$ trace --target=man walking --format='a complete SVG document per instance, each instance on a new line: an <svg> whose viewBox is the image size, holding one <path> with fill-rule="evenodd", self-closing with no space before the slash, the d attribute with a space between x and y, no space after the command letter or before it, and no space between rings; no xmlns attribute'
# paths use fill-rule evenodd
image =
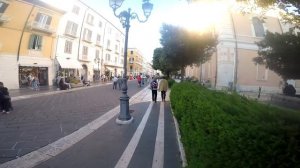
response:
<svg viewBox="0 0 300 168"><path fill-rule="evenodd" d="M151 83L150 82L150 87L152 91L152 102L153 100L156 104L157 98L157 92L158 84L156 79L155 77Z"/></svg>
<svg viewBox="0 0 300 168"><path fill-rule="evenodd" d="M115 76L113 78L113 89L117 89L118 78Z"/></svg>
<svg viewBox="0 0 300 168"><path fill-rule="evenodd" d="M164 76L163 79L160 81L159 86L159 90L161 93L162 101L164 102L165 101L166 93L168 89L168 82Z"/></svg>

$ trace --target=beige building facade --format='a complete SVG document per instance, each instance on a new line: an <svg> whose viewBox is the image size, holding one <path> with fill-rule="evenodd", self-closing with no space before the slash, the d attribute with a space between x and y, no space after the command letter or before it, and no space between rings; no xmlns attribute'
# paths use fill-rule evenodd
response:
<svg viewBox="0 0 300 168"><path fill-rule="evenodd" d="M253 62L253 58L257 56L258 47L255 43L263 39L267 30L274 33L276 32L280 33L284 32L284 26L277 17L267 16L263 22L258 15L252 14L242 14L228 9L223 14L222 22L215 26L214 31L218 37L218 44L216 48L216 52L212 55L211 60L197 67L196 66L188 67L186 69L186 77L193 77L217 89L235 89L238 91L258 91L260 86L263 92L280 92L284 83L283 79L274 72L262 65L259 65ZM300 87L298 81L291 81L295 87Z"/></svg>
<svg viewBox="0 0 300 168"><path fill-rule="evenodd" d="M146 73L144 71L144 58L141 52L136 48L128 48L127 53L127 71L129 76L136 76L142 73Z"/></svg>
<svg viewBox="0 0 300 168"><path fill-rule="evenodd" d="M1 0L0 3L0 45L0 78L5 84L5 85L11 89L29 86L27 78L30 75L38 77L40 81L40 85L48 85L53 77L54 68L53 61L54 56L53 50L56 40L56 30L60 18L65 12L52 7L43 2L31 0Z"/></svg>
<svg viewBox="0 0 300 168"><path fill-rule="evenodd" d="M0 80L10 89L15 89L25 87L30 87L29 75L38 77L41 86L47 86L56 85L56 78L58 74L62 74L66 76L74 75L90 81L98 79L108 71L110 76L123 74L124 54L124 47L125 37L124 33L103 16L80 0L76 0L70 1L70 5L63 11L53 7L42 1L36 0L0 0Z"/></svg>

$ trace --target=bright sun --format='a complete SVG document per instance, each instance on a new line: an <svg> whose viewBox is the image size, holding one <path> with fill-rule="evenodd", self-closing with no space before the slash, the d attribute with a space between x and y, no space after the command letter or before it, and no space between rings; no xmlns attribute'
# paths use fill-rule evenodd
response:
<svg viewBox="0 0 300 168"><path fill-rule="evenodd" d="M219 1L215 2L209 1L199 1L201 2L190 4L188 4L184 6L178 6L171 11L167 16L166 22L174 25L178 25L194 31L207 31L213 28L213 26L217 24L222 21L224 14L224 13L227 9L228 4L225 2Z"/></svg>

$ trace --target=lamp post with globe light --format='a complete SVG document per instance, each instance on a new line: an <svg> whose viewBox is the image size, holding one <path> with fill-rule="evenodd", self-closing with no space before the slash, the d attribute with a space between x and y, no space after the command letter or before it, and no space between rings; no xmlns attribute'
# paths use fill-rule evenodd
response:
<svg viewBox="0 0 300 168"><path fill-rule="evenodd" d="M116 14L116 10L121 7L121 6L124 1L125 0L109 0L109 4L110 6L113 10L115 16L120 19L120 21L122 24L123 28L125 28L125 37L124 58L124 72L122 82L122 95L120 98L120 113L116 121L119 124L126 124L130 123L133 119L129 112L129 97L127 94L128 87L127 86L127 58L128 40L128 36L130 25L130 20L136 19L140 22L143 23L147 21L150 15L153 8L153 4L149 2L151 0L143 0L142 8L144 13L145 19L146 20L141 20L138 15L138 14L134 12L133 13L129 7L127 11L125 10L123 11L118 14Z"/></svg>

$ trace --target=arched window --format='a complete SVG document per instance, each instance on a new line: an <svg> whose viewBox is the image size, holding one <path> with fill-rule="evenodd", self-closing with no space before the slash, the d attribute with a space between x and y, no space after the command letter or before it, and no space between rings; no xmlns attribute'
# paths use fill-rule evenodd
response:
<svg viewBox="0 0 300 168"><path fill-rule="evenodd" d="M256 37L264 37L265 35L265 33L263 23L259 18L255 17L253 17L252 20L252 22L254 29Z"/></svg>

